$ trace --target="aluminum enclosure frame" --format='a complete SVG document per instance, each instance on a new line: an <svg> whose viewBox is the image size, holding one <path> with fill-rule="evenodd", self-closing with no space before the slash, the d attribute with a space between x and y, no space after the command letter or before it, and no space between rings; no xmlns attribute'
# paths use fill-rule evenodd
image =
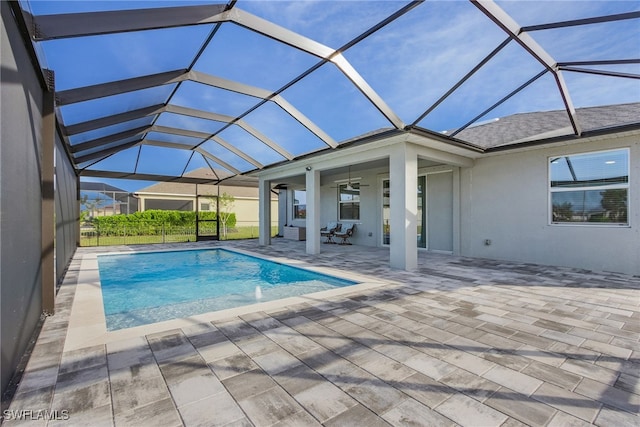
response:
<svg viewBox="0 0 640 427"><path fill-rule="evenodd" d="M559 62L536 41L535 32L554 29L640 19L639 11L522 26L493 0L469 0L475 7L506 34L506 39L474 66L408 126L345 57L344 53L397 19L422 5L424 1L410 1L339 48L333 48L248 12L237 6L235 0L225 4L42 15L35 15L23 10L22 14L33 43L54 40L190 26L209 25L212 29L191 62L184 68L56 92L56 113L65 144L80 175L88 175L92 166L123 150L144 145L193 151L188 161L198 154L235 174L249 173L280 162L270 163L262 161L253 153L240 148L219 134L236 125L288 162L321 151L338 148L342 143L335 140L324 130L283 97L282 93L328 63L332 63L395 130L412 133L419 129L422 136L435 135L432 130L419 127L419 123L488 63L507 46L516 43L542 66L543 70L459 127L445 135L445 140L454 146L468 146L475 153L477 148L472 142L456 140L456 135L548 73L552 75L575 137L581 138L583 132L570 91L563 76L567 73L592 74L613 78L640 79L640 74L593 68L598 66L640 64L640 58L614 58L603 60ZM235 25L320 59L317 63L276 90L264 89L194 70L194 65L215 37L221 25ZM60 107L163 85L176 85L166 102L72 124L63 123ZM272 102L325 145L309 153L294 154L260 130L248 124L244 118L267 102ZM237 116L214 111L206 111L172 104L174 96L181 84L188 81L255 98L257 104ZM224 127L211 134L186 128L172 128L155 124L163 112L224 123ZM150 118L151 124L71 145L69 137L146 117ZM210 141L225 149L255 169L242 170L206 150L202 145ZM147 137L150 131L196 138L201 142L192 145L167 142ZM138 160L132 175L137 173ZM506 144L501 150L510 149Z"/></svg>

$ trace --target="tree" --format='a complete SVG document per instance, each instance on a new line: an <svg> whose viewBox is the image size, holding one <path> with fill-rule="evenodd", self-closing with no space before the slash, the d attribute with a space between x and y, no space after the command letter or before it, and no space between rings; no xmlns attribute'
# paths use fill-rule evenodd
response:
<svg viewBox="0 0 640 427"><path fill-rule="evenodd" d="M222 227L222 232L224 237L227 238L227 225L232 215L232 210L234 207L235 197L225 192L218 198L218 219Z"/></svg>
<svg viewBox="0 0 640 427"><path fill-rule="evenodd" d="M560 222L568 222L572 221L573 215L573 205L569 202L565 202L561 204L553 204L553 221Z"/></svg>
<svg viewBox="0 0 640 427"><path fill-rule="evenodd" d="M601 204L606 213L609 222L618 222L623 223L627 222L627 189L609 189L599 193L602 197Z"/></svg>
<svg viewBox="0 0 640 427"><path fill-rule="evenodd" d="M81 211L80 218L82 222L86 221L90 221L96 216L99 209L103 201L99 194L93 199L89 199L89 194L85 194L81 196L80 203L85 209Z"/></svg>

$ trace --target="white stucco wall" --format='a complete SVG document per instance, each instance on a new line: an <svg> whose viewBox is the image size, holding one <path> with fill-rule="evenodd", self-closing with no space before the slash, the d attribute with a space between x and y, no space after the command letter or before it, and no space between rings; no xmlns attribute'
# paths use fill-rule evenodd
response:
<svg viewBox="0 0 640 427"><path fill-rule="evenodd" d="M235 197L231 211L236 214L237 226L258 226L259 222L258 215L258 198ZM139 195L140 203L140 211L145 211L145 203L147 199L160 200L175 200L192 201L192 209L196 210L195 197L190 196L170 195ZM271 204L271 218L273 225L277 224L279 212L277 199L272 199ZM205 198L201 198L199 203L215 203L210 200ZM210 210L214 210L215 206L211 206Z"/></svg>
<svg viewBox="0 0 640 427"><path fill-rule="evenodd" d="M640 274L640 138L636 137L610 139L487 157L477 159L473 168L461 168L461 254L468 256L510 260L636 274ZM624 147L630 147L629 227L598 225L549 225L548 157ZM485 245L485 239L491 239L491 245Z"/></svg>

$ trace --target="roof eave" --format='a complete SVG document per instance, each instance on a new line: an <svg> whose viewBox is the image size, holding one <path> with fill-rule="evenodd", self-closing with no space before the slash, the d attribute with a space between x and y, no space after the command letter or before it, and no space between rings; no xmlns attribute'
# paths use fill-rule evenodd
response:
<svg viewBox="0 0 640 427"><path fill-rule="evenodd" d="M523 142L502 145L485 149L484 152L488 154L493 153L541 146L558 144L568 142L576 142L591 138L611 135L629 132L640 131L640 123L631 123L633 124L628 124L592 130L585 131L584 130L580 136L572 134L558 136Z"/></svg>

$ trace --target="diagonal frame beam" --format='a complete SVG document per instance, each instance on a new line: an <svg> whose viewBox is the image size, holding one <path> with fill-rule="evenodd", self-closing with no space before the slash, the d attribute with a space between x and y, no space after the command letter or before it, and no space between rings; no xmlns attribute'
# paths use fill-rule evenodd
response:
<svg viewBox="0 0 640 427"><path fill-rule="evenodd" d="M549 71L545 69L517 88L494 104L476 116L454 132L450 134L450 137L455 137L459 133L484 116L505 102L519 92L537 80Z"/></svg>
<svg viewBox="0 0 640 427"><path fill-rule="evenodd" d="M175 135L185 136L197 139L207 139L210 135L209 133L184 129L158 125L150 126L148 132L157 132L170 134Z"/></svg>
<svg viewBox="0 0 640 427"><path fill-rule="evenodd" d="M331 60L343 73L380 112L395 128L400 129L404 128L406 126L401 119L375 91L347 60L342 54L336 54Z"/></svg>
<svg viewBox="0 0 640 427"><path fill-rule="evenodd" d="M245 122L240 120L234 123L242 128L257 139L277 152L289 160L293 160L293 155L288 152L272 141L266 136ZM155 131L165 133L187 136L201 139L206 141L213 137L211 134L202 132L174 128L163 126L154 125L149 128L149 132ZM251 163L255 163L254 159Z"/></svg>
<svg viewBox="0 0 640 427"><path fill-rule="evenodd" d="M227 115L186 107L175 105L167 105L163 108L163 112L167 112L191 117L204 119L219 122L225 123L229 123L235 120L235 117Z"/></svg>
<svg viewBox="0 0 640 427"><path fill-rule="evenodd" d="M536 25L526 26L522 28L523 32L537 31L550 29L563 28L574 26L588 25L593 24L611 22L623 20L634 19L640 18L640 11L636 11L632 12L602 16L572 20Z"/></svg>
<svg viewBox="0 0 640 427"><path fill-rule="evenodd" d="M624 73L605 70L590 69L574 67L564 66L559 67L560 70L574 72L590 74L606 76L636 79L640 79L640 75L631 73Z"/></svg>
<svg viewBox="0 0 640 427"><path fill-rule="evenodd" d="M67 136L78 134L130 121L153 115L159 114L165 110L164 104L158 104L152 106L100 118L63 127L63 133Z"/></svg>
<svg viewBox="0 0 640 427"><path fill-rule="evenodd" d="M38 30L31 34L35 41L40 41L57 38L74 37L163 28L185 25L193 25L209 23L232 22L238 25L327 61L331 61L385 117L395 127L399 129L404 128L404 123L343 56L341 52L238 8L226 10L226 6L210 9L205 6L188 6L190 7L135 10L126 10L114 12L99 12L59 15L30 16ZM411 8L420 3L412 2ZM175 20L170 19L175 11ZM402 9L409 10L409 6Z"/></svg>
<svg viewBox="0 0 640 427"><path fill-rule="evenodd" d="M194 151L198 152L206 158L210 159L214 161L229 170L238 175L243 173L241 171L224 161L201 148L196 148Z"/></svg>
<svg viewBox="0 0 640 427"><path fill-rule="evenodd" d="M257 168L261 170L265 166L253 158L249 156L237 148L218 136L214 136L210 140L214 141L220 145L243 159L248 162L252 164Z"/></svg>
<svg viewBox="0 0 640 427"><path fill-rule="evenodd" d="M137 135L153 132L158 132L190 137L205 140L212 140L245 160L260 169L264 167L264 165L227 142L217 136L213 136L208 133L156 125L150 125L129 130L82 143L71 147L71 152L77 153L109 144ZM233 123L244 129L262 142L274 149L273 145L276 145L270 139L243 121ZM190 145L158 141L154 141L151 145L163 146L169 148L192 149L196 148L200 144ZM198 110L193 110L182 107L174 106L171 110L182 113L188 113L192 115L199 113ZM233 118L227 116L215 115L218 119L224 119L228 120ZM203 112L206 119L210 113ZM294 158L288 152L283 152Z"/></svg>
<svg viewBox="0 0 640 427"><path fill-rule="evenodd" d="M195 71L176 70L170 72L151 75L58 92L59 105L66 105L89 100L143 89L159 85L175 83L187 80L265 100L269 98L299 123L318 137L327 145L333 148L337 146L336 141L287 101L279 95L274 96L270 91ZM67 135L80 133L106 126L140 118L149 115L168 112L239 125L249 132L255 133L246 128L246 123L235 117L172 105L156 105L150 107L106 117L66 127ZM283 148L273 148L276 144L270 141L275 145L271 147L290 160L289 155ZM268 145L264 136L258 138Z"/></svg>
<svg viewBox="0 0 640 427"><path fill-rule="evenodd" d="M140 144L141 140L134 141L128 142L117 146L108 148L94 153L88 154L75 158L76 164L80 164L88 161L96 159L103 158L109 155L135 146Z"/></svg>
<svg viewBox="0 0 640 427"><path fill-rule="evenodd" d="M90 177L124 179L150 181L163 182L175 182L193 184L216 184L221 181L219 178L213 179L184 176L179 177L168 175L163 175L123 172L98 170L92 169L85 169L80 174L81 176Z"/></svg>
<svg viewBox="0 0 640 427"><path fill-rule="evenodd" d="M143 126L136 128L132 129L115 134L110 135L82 143L77 144L70 147L70 151L73 153L77 153L86 150L95 148L125 139L148 132L151 126Z"/></svg>
<svg viewBox="0 0 640 427"><path fill-rule="evenodd" d="M596 60L580 61L558 62L558 67L571 66L588 66L611 65L619 65L636 64L640 64L640 58L632 58L630 59L608 60Z"/></svg>
<svg viewBox="0 0 640 427"><path fill-rule="evenodd" d="M271 100L302 125L315 135L327 145L332 148L336 148L338 144L334 139L308 118L284 98L280 95L275 95Z"/></svg>
<svg viewBox="0 0 640 427"><path fill-rule="evenodd" d="M204 84L210 86L261 99L265 99L271 96L272 92L268 90L248 85L234 81L193 70L187 73L187 78L192 81Z"/></svg>
<svg viewBox="0 0 640 427"><path fill-rule="evenodd" d="M158 140L147 138L145 137L141 142L142 145L146 145L159 147L164 148L168 148L184 150L192 150L193 146L191 145L165 141Z"/></svg>
<svg viewBox="0 0 640 427"><path fill-rule="evenodd" d="M527 33L522 31L522 28L501 8L492 0L470 0L476 7L511 37L515 41L519 44L548 70L553 73L558 88L575 134L579 136L582 132L578 120L576 112L567 87L561 72L557 67L557 63L551 55L545 50Z"/></svg>
<svg viewBox="0 0 640 427"><path fill-rule="evenodd" d="M234 124L244 129L245 131L250 132L250 126L243 121L230 116L207 112L180 106L169 105L165 109L165 111L174 113L226 123ZM205 140L212 140L219 144L227 149L260 169L265 166L216 135L212 135L204 133L200 133L198 137ZM266 144L267 143L261 139L267 137L257 132L258 136L254 135L262 142ZM153 127L160 132L163 132L157 126ZM176 133L177 129L174 129L172 133ZM202 144L201 142L198 146Z"/></svg>
<svg viewBox="0 0 640 427"><path fill-rule="evenodd" d="M171 71L150 75L88 86L56 92L56 100L58 106L62 106L90 100L154 87L183 81L188 78L188 72L184 69L180 69Z"/></svg>
<svg viewBox="0 0 640 427"><path fill-rule="evenodd" d="M444 94L435 102L411 124L412 127L416 125L421 121L462 85L468 80L479 70L511 42L511 37L509 37L499 45L476 65Z"/></svg>
<svg viewBox="0 0 640 427"><path fill-rule="evenodd" d="M221 137L214 136L212 140L232 152L239 157L243 159L257 168L261 170L265 166L255 160L225 141ZM196 151L194 146L171 142L161 141L145 138L142 142L142 144L168 148ZM202 150L207 151L203 147Z"/></svg>
<svg viewBox="0 0 640 427"><path fill-rule="evenodd" d="M31 23L33 41L39 41L137 31L193 25L210 24L229 20L226 4L140 9L94 12L89 12L34 16L24 11L26 21Z"/></svg>
<svg viewBox="0 0 640 427"><path fill-rule="evenodd" d="M237 121L236 120L236 124L242 128L251 135L265 144L281 155L283 157L288 160L293 160L294 156L286 150L277 144L265 135L241 119Z"/></svg>
<svg viewBox="0 0 640 427"><path fill-rule="evenodd" d="M153 132L157 132L190 137L205 140L211 140L222 146L251 164L260 170L264 165L235 147L218 136L213 136L208 133L157 125L151 125L134 129L72 146L70 151L77 153L109 144L137 135ZM193 149L197 148L199 144L192 145L159 141L151 139L144 139L143 143L167 148L188 149ZM270 140L259 132L244 122L241 121L235 124L241 127L267 145ZM126 144L115 147L130 148ZM184 107L176 107L179 112ZM266 138L267 142L263 142L261 138Z"/></svg>

